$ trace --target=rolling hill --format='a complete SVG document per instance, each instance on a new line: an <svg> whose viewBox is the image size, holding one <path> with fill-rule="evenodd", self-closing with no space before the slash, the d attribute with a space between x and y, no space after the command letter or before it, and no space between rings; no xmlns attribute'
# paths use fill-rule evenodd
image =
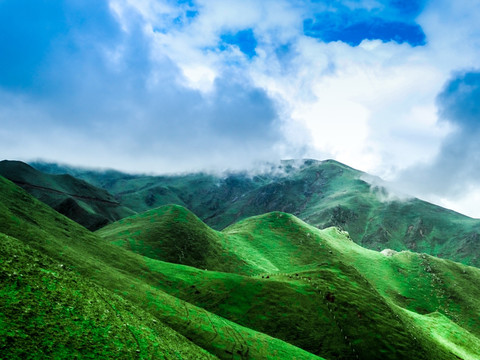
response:
<svg viewBox="0 0 480 360"><path fill-rule="evenodd" d="M128 218L102 228L96 233L110 242L155 259L167 260L192 265L187 257L171 258L171 253L162 251L174 235L181 244L185 219L190 219L189 226L198 234L188 242L203 244L198 248L193 244L189 249L191 258L202 258L201 249L215 247L223 249L214 255L210 252L209 270L225 271L226 254L236 254L235 275L223 273L207 276L204 270L189 269L189 276L184 272L168 273L159 286L165 291L243 325L279 338L329 359L354 359L358 355L361 359L434 358L475 358L480 355L479 335L480 331L479 303L475 300L480 297L480 270L423 254L389 251L382 253L365 249L352 242L347 233L336 228L319 230L286 213L276 212L246 219L220 232L211 230L186 209L171 205ZM238 275L249 276L248 280ZM189 283L188 277L196 280Z"/></svg>
<svg viewBox="0 0 480 360"><path fill-rule="evenodd" d="M207 224L215 229L220 230L245 218L274 211L292 213L309 224L321 229L333 226L348 231L354 242L370 249L380 250L388 248L398 251L407 250L422 252L480 267L480 221L414 198L397 197L384 187L370 184L375 183L369 175L332 160L321 161L311 160L291 160L272 165L254 173L234 173L219 175L202 173L165 176L131 175L113 171L84 170L52 164L36 163L32 165L43 171L55 173L69 173L113 193L120 203L138 212L168 204L177 204L188 208Z"/></svg>
<svg viewBox="0 0 480 360"><path fill-rule="evenodd" d="M33 357L157 358L288 359L477 359L480 355L480 269L423 254L389 251L382 253L365 249L354 243L346 232L333 227L320 230L289 214L274 212L245 219L219 232L208 227L189 211L179 206L171 205L126 218L92 233L43 204L9 181L0 178L0 265L2 269L0 300L0 352L11 358ZM59 333L67 335L56 341Z"/></svg>
<svg viewBox="0 0 480 360"><path fill-rule="evenodd" d="M266 359L275 357L294 359L320 359L314 355L280 340L239 325L162 291L157 287L165 272L175 272L181 266L144 258L104 241L84 228L50 208L7 180L0 177L0 231L2 242L0 257L1 274L0 307L0 354L8 359L52 357L70 359L73 355L84 358L161 358L174 359L245 358Z"/></svg>
<svg viewBox="0 0 480 360"><path fill-rule="evenodd" d="M52 175L43 173L22 162L16 161L5 161L0 161L0 175L7 178L23 188L37 198L73 220L91 230L95 230L109 223L130 215L134 214L135 212L121 205L113 196L103 189L97 188L82 180L77 179L72 176L67 174L61 175Z"/></svg>

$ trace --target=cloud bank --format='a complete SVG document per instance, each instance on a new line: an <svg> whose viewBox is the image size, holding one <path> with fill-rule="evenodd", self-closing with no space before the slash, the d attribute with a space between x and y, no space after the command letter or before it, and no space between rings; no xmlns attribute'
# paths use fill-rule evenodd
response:
<svg viewBox="0 0 480 360"><path fill-rule="evenodd" d="M3 130L0 134L4 148L10 157L44 157L84 164L110 166L140 170L171 171L205 166L207 161L219 166L245 166L250 158L269 159L275 156L274 149L283 136L278 130L280 120L273 101L264 89L258 87L233 67L224 69L213 79L210 91L205 93L182 84L185 80L181 69L166 55L155 51L154 33L143 29L145 23L140 14L128 18L124 23L106 3L91 2L46 2L26 13L19 11L28 4L6 1L0 11L4 16L2 33L13 32L21 39L14 39L27 47L27 40L37 45L27 51L12 40L2 42L8 47L0 60L4 68L12 68L11 72L1 71L0 110ZM25 17L18 22L10 20L4 15L9 12L17 12ZM24 23L34 22L28 33L22 34ZM17 63L17 58L26 61Z"/></svg>
<svg viewBox="0 0 480 360"><path fill-rule="evenodd" d="M26 160L40 158L86 166L114 167L123 170L161 173L205 169L240 169L283 158L333 158L360 169L396 182L413 194L480 217L480 209L462 200L460 194L468 189L471 198L480 198L477 159L480 150L474 139L478 133L478 81L480 49L479 3L473 0L418 0L414 1L380 0L325 1L311 0L191 0L187 1L159 0L73 0L53 1L1 0L0 6L0 151L4 157Z"/></svg>

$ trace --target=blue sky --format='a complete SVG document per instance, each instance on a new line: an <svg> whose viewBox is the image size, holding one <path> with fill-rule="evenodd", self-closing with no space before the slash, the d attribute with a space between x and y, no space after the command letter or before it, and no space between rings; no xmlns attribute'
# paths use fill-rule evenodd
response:
<svg viewBox="0 0 480 360"><path fill-rule="evenodd" d="M111 167L128 171L163 173L202 170L249 169L264 161L304 157L323 159L332 158L391 181L403 191L480 218L480 147L477 140L480 130L480 27L478 23L480 4L474 0L445 1L357 0L196 0L184 1L162 0L0 0L0 150L4 158L27 160L39 158L90 167Z"/></svg>

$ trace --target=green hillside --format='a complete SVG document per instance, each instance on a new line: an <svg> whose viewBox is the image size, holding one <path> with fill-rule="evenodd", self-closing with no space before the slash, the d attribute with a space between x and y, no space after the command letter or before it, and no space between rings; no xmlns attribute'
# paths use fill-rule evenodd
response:
<svg viewBox="0 0 480 360"><path fill-rule="evenodd" d="M236 267L236 274L218 273L189 268L163 269L164 279L159 285L162 290L243 325L279 338L329 359L381 359L413 358L418 359L451 359L457 356L463 359L476 359L480 354L480 296L480 270L422 254L388 251L387 255L362 248L351 241L347 233L335 228L319 230L288 214L277 212L247 219L219 232L206 228L193 214L177 206L168 206L125 219L101 229L97 233L113 243L164 261L170 255L161 251L174 233L182 243L184 220L190 219L189 223L197 235L188 241L221 247L222 251L211 255L210 264L212 270L221 270L226 259L223 254L235 254L244 265ZM192 244L190 257L201 257Z"/></svg>
<svg viewBox="0 0 480 360"><path fill-rule="evenodd" d="M2 341L0 352L10 358L74 357L115 358L140 358L305 359L323 358L328 359L477 359L480 355L480 270L426 255L407 252L384 254L362 248L351 241L348 234L336 228L320 230L287 213L275 212L246 219L219 232L209 228L187 210L178 206L168 206L121 220L93 234L41 203L7 180L0 179L0 225L2 281L0 304ZM178 251L170 252L176 240L185 255L171 258ZM58 333L67 334L58 340Z"/></svg>
<svg viewBox="0 0 480 360"><path fill-rule="evenodd" d="M0 177L0 230L2 243L0 256L2 289L0 294L1 344L0 353L6 358L70 358L74 355L89 358L131 358L134 352L136 358L182 358L186 359L217 358L226 359L237 358L268 359L272 358L299 359L314 359L318 357L282 341L237 324L164 292L157 285L165 279L164 270L169 268L171 273L184 267L142 257L106 242L32 197L9 181ZM64 344L71 339L67 350Z"/></svg>
<svg viewBox="0 0 480 360"><path fill-rule="evenodd" d="M43 173L22 162L20 161L0 161L0 175L7 178L23 188L32 195L61 213L91 230L97 229L109 223L130 215L135 213L119 203L113 196L103 189L97 188L82 180L77 179L69 175L52 175Z"/></svg>
<svg viewBox="0 0 480 360"><path fill-rule="evenodd" d="M97 234L117 245L147 257L168 262L192 266L201 269L238 273L244 273L248 269L250 274L258 270L254 267L249 265L238 257L235 252L227 251L224 245L226 236L210 228L191 212L178 205L169 205L126 218L99 230Z"/></svg>
<svg viewBox="0 0 480 360"><path fill-rule="evenodd" d="M191 210L208 225L215 229L220 230L245 218L274 211L280 211L294 214L309 224L321 229L334 226L348 231L353 241L367 248L378 250L389 248L397 251L406 250L424 253L480 267L480 221L414 198L401 200L382 186L373 186L365 181L368 175L332 160L322 161L302 160L298 161L284 161L255 174L241 173L226 174L222 176L203 173L166 176L130 175L112 171L101 172L39 163L33 164L43 171L58 173L70 173L109 191L124 205L138 212L168 204L178 204Z"/></svg>
<svg viewBox="0 0 480 360"><path fill-rule="evenodd" d="M161 358L165 357L188 356L192 358L214 358L188 340L160 322L150 313L134 305L129 301L80 275L68 267L37 251L15 238L0 234L0 267L2 275L0 294L0 352L5 359L76 358L91 358L132 359L142 357Z"/></svg>

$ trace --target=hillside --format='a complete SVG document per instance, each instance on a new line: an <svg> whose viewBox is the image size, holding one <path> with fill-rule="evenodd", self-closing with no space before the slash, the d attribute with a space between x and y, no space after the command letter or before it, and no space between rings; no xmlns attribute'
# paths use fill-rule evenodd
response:
<svg viewBox="0 0 480 360"><path fill-rule="evenodd" d="M329 359L384 359L412 358L419 359L474 359L480 356L480 301L480 270L422 254L388 251L384 254L362 248L351 241L347 233L335 228L319 230L288 214L275 212L244 220L220 232L206 228L188 211L177 206L168 206L122 220L99 230L98 234L113 243L141 253L145 252L146 244L157 249L150 257L164 260L170 255L161 251L172 234L178 234L180 243L184 218L192 218L192 227L198 228L200 241L221 247L222 251L210 257L211 270L221 270L226 260L223 254L235 254L244 265L236 268L237 274L251 276L247 278L234 274L206 272L200 269L182 268L182 271L164 273L165 279L157 285L167 292L245 326L267 333ZM201 256L192 248L192 255ZM165 229L165 218L170 225Z"/></svg>
<svg viewBox="0 0 480 360"><path fill-rule="evenodd" d="M319 230L288 214L276 212L246 219L220 232L210 229L191 213L177 206L170 206L134 216L108 226L93 234L35 199L14 184L0 178L0 217L2 284L0 303L2 342L0 352L10 358L21 357L27 353L34 357L51 356L59 358L83 357L126 358L137 357L251 359L394 359L405 358L445 360L454 358L475 359L480 356L479 340L480 332L480 270L426 255L403 252L389 256L362 248L351 241L346 233L335 228ZM201 247L192 247L190 255L175 259L178 263L202 259L201 248L209 253L209 270L154 259L165 254L163 244L172 244L172 236L181 244L200 241ZM135 254L156 243L160 245L146 257ZM54 340L60 331L68 333L63 340ZM152 224L143 232L139 232L139 224ZM184 234L196 234L185 243ZM227 262L236 273L228 272ZM98 340L106 345L99 349Z"/></svg>
<svg viewBox="0 0 480 360"><path fill-rule="evenodd" d="M178 205L168 205L120 220L99 230L97 234L117 245L147 257L164 261L191 266L202 269L236 273L244 273L246 268L250 269L249 273L256 272L256 268L250 266L238 257L235 252L227 251L224 246L225 237L222 233L215 231L204 224L201 220L188 210Z"/></svg>
<svg viewBox="0 0 480 360"><path fill-rule="evenodd" d="M77 179L72 176L67 174L61 175L52 175L43 173L22 162L20 161L0 161L0 175L7 178L23 188L35 197L71 219L91 230L95 230L109 223L130 215L135 213L119 203L113 196L103 189L97 188L82 180Z"/></svg>
<svg viewBox="0 0 480 360"><path fill-rule="evenodd" d="M164 292L158 288L158 283L165 279L165 273L176 273L184 267L145 258L108 243L34 198L12 183L0 177L0 236L2 241L0 249L1 282L0 311L0 353L7 358L41 358L45 356L68 359L73 355L90 358L131 358L134 353L136 358L199 359L218 358L225 359L238 358L267 359L271 358L318 359L314 355L277 339L237 324Z"/></svg>
<svg viewBox="0 0 480 360"><path fill-rule="evenodd" d="M253 174L237 173L218 175L202 173L165 176L130 175L112 171L85 170L51 164L37 163L33 165L44 171L58 173L70 173L109 191L124 205L138 212L172 203L188 208L207 224L215 229L220 230L244 218L274 211L281 211L294 214L309 224L321 229L335 226L347 231L356 243L370 249L381 250L385 248L422 252L480 267L480 221L414 198L402 199L380 186L372 185L365 180L372 177L335 161L300 160L296 161L284 161Z"/></svg>

